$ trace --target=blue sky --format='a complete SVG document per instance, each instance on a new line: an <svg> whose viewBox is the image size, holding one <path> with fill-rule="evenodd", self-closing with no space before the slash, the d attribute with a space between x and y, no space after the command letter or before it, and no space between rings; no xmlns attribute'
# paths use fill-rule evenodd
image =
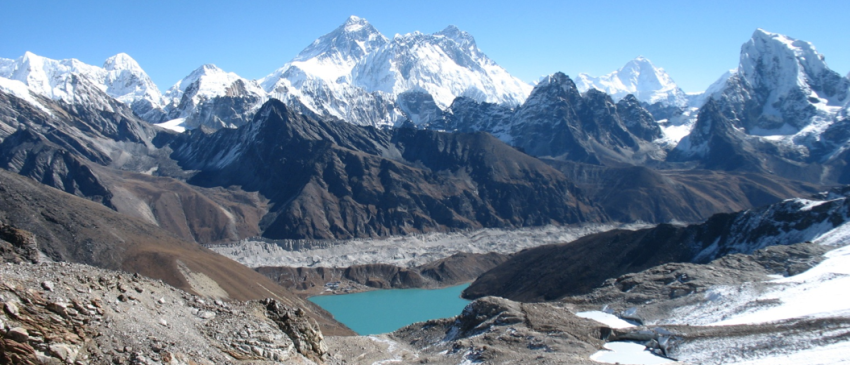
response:
<svg viewBox="0 0 850 365"><path fill-rule="evenodd" d="M358 1L293 1L140 1L136 0L90 1L2 0L3 18L0 22L0 57L17 58L27 51L55 59L72 58L100 66L107 57L123 51L135 58L162 90L166 89L204 63L212 63L247 78L261 78L281 66L318 37L335 29L351 14L365 18L386 36L415 31L435 33L451 23L474 35L480 49L515 76L527 81L536 80L539 76L561 71L571 76L584 72L598 76L615 70L640 54L665 69L685 91L702 91L726 70L737 66L740 47L757 27L812 42L834 70L845 76L850 69L850 36L846 26L850 1L760 1L756 0L668 1L442 1Z"/></svg>

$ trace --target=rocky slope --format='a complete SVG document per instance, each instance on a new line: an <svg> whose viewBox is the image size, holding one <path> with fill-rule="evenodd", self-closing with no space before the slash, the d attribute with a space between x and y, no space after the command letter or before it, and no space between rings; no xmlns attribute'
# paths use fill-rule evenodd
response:
<svg viewBox="0 0 850 365"><path fill-rule="evenodd" d="M60 263L3 265L0 270L4 279L0 287L0 300L4 309L0 317L0 358L5 363L22 364L123 363L144 364L216 364L228 362L320 364L329 359L322 333L314 321L308 318L300 308L287 306L274 299L246 302L215 300L190 294L157 281L130 274L99 269L84 265Z"/></svg>
<svg viewBox="0 0 850 365"><path fill-rule="evenodd" d="M579 195L562 175L542 162L515 150L486 134L448 134L409 129L386 131L355 126L347 123L318 120L298 113L273 99L265 104L251 125L235 130L221 130L212 135L196 132L157 141L175 151L171 156L185 169L200 171L187 182L203 186L240 186L244 189L260 191L274 205L260 224L264 236L271 238L343 238L483 227L507 227L600 220L605 218Z"/></svg>
<svg viewBox="0 0 850 365"><path fill-rule="evenodd" d="M348 333L346 329L331 319L327 313L280 287L265 277L233 261L206 249L195 243L182 240L156 226L115 212L99 204L64 193L30 179L2 170L0 174L0 221L18 230L31 232L37 243L37 250L46 260L89 264L103 268L138 273L154 279L159 279L172 286L213 298L243 300L273 297L288 305L301 307L331 333Z"/></svg>
<svg viewBox="0 0 850 365"><path fill-rule="evenodd" d="M581 192L598 205L616 222L701 222L717 212L733 212L774 203L788 197L814 194L820 189L817 185L781 178L764 173L740 172L722 172L706 170L658 170L641 166L611 167L548 159L541 159L560 171L578 186Z"/></svg>
<svg viewBox="0 0 850 365"><path fill-rule="evenodd" d="M792 199L764 207L731 214L718 214L701 224L686 226L660 225L654 228L634 231L612 231L585 237L567 244L549 245L522 251L503 264L484 274L463 293L465 297L475 298L487 295L496 295L521 301L538 301L553 300L569 295L585 294L601 286L606 279L671 262L704 262L734 253L750 253L766 246L797 243L812 240L843 224L849 214L846 191L821 196L813 200Z"/></svg>
<svg viewBox="0 0 850 365"><path fill-rule="evenodd" d="M845 316L828 313L776 322L718 325L686 320L689 315L717 307L718 290L729 286L759 292L782 287L781 280L765 281L778 275L793 278L817 270L840 256L827 252L831 242L768 247L750 255L732 254L707 264L668 264L609 280L610 284L583 295L546 303L520 303L490 296L473 301L456 317L413 324L390 334L371 336L326 337L296 308L284 306L273 300L243 302L207 300L141 277L70 264L12 264L2 266L0 328L3 360L19 363L64 362L98 363L106 361L125 363L220 363L224 362L366 364L382 361L401 363L559 363L596 364L616 345L637 343L634 355L654 353L659 363L713 364L770 361L789 357L806 363L816 359L833 363L842 361L850 324ZM736 315L779 307L785 301L751 301L744 307L735 307ZM720 304L741 294L722 294ZM608 312L587 312L607 304ZM842 280L841 275L830 275L827 280ZM701 310L681 310L695 305Z"/></svg>
<svg viewBox="0 0 850 365"><path fill-rule="evenodd" d="M0 135L8 131L0 145L0 167L33 178L46 185L95 201L120 212L161 226L189 241L209 242L238 239L258 234L257 223L266 210L264 200L256 194L247 193L234 189L200 189L181 182L192 172L184 171L173 161L168 158L168 151L156 148L152 142L155 136L162 131L138 119L129 108L94 89L92 93L110 101L112 113L79 104L70 105L59 103L36 95L23 88L24 94L0 93Z"/></svg>

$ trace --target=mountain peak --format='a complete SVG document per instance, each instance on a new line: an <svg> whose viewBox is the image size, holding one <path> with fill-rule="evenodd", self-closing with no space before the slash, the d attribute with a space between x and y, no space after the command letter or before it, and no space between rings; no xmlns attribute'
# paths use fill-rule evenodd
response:
<svg viewBox="0 0 850 365"><path fill-rule="evenodd" d="M543 92L540 90L546 90L552 87L557 87L561 90L568 92L572 90L576 90L576 84L567 75L562 72L556 72L554 74L542 77L540 81L535 86L531 93L530 99L534 98L534 95Z"/></svg>
<svg viewBox="0 0 850 365"><path fill-rule="evenodd" d="M204 64L196 69L185 78L173 86L165 95L170 98L180 98L192 84L196 84L194 92L207 97L212 97L224 95L228 87L238 80L248 81L232 72L227 72L213 64Z"/></svg>
<svg viewBox="0 0 850 365"><path fill-rule="evenodd" d="M365 27L371 27L370 23L366 20L362 18L358 17L352 14L345 22L341 27L345 32L356 32L361 30Z"/></svg>
<svg viewBox="0 0 850 365"><path fill-rule="evenodd" d="M141 69L140 65L131 57L125 53L119 53L109 58L104 62L103 67L105 69L108 71L123 70L131 70L135 71Z"/></svg>
<svg viewBox="0 0 850 365"><path fill-rule="evenodd" d="M359 60L372 51L386 44L388 40L366 20L352 15L340 26L333 31L317 39L294 58L292 62L301 62L313 59L338 59L344 62Z"/></svg>
<svg viewBox="0 0 850 365"><path fill-rule="evenodd" d="M215 65L216 64L209 63L201 66L194 71L197 72L208 73L213 72L222 72L224 71Z"/></svg>
<svg viewBox="0 0 850 365"><path fill-rule="evenodd" d="M651 104L659 102L669 105L683 106L687 104L687 96L664 70L653 65L651 61L643 56L639 56L628 62L620 69L604 76L594 77L584 73L580 74L576 77L576 86L580 91L585 92L591 89L596 89L610 94L616 102L629 94L634 94L638 100Z"/></svg>
<svg viewBox="0 0 850 365"><path fill-rule="evenodd" d="M39 68L43 66L41 66L47 59L47 58L35 54L29 51L27 51L20 57L18 62L22 65L30 65L27 67L32 68L34 67Z"/></svg>
<svg viewBox="0 0 850 365"><path fill-rule="evenodd" d="M750 40L742 45L739 67L740 74L752 85L757 88L766 87L775 93L777 97L783 95L793 88L799 88L820 92L820 84L824 84L821 79L825 77L836 78L841 76L829 69L825 62L823 57L810 42L799 40L780 34L768 32L762 29L757 29Z"/></svg>
<svg viewBox="0 0 850 365"><path fill-rule="evenodd" d="M444 29L434 34L436 35L443 36L447 38L451 39L460 45L461 47L466 48L471 45L471 46L475 46L475 41L473 37L468 33L459 29L459 28L453 25L449 25Z"/></svg>
<svg viewBox="0 0 850 365"><path fill-rule="evenodd" d="M23 54L22 59L41 58L41 56L39 56L29 51L25 51L24 56Z"/></svg>

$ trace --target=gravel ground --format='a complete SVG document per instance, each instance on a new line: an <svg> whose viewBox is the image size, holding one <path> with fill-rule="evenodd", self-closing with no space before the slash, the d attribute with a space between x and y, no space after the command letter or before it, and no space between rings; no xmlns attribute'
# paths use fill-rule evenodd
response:
<svg viewBox="0 0 850 365"><path fill-rule="evenodd" d="M462 232L421 234L371 239L311 241L297 241L289 240L275 241L255 238L243 240L233 244L212 246L211 249L249 267L272 266L305 267L346 267L357 265L382 263L403 267L413 267L442 259L459 252L472 253L487 253L491 252L511 254L527 248L548 244L568 242L590 234L616 229L639 229L651 226L643 224L623 225L548 226L518 229L486 229Z"/></svg>

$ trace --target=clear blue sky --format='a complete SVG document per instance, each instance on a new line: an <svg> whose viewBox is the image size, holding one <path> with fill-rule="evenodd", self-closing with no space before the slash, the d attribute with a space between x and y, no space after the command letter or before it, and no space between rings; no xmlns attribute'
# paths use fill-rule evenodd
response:
<svg viewBox="0 0 850 365"><path fill-rule="evenodd" d="M204 63L211 63L250 79L263 77L284 64L318 37L335 29L351 14L365 18L387 36L415 31L435 32L452 23L475 36L479 48L509 72L526 81L533 81L542 75L561 71L571 76L584 72L597 76L617 69L640 54L664 68L685 91L702 91L726 70L737 66L740 47L757 27L812 42L825 57L830 67L845 76L850 69L850 33L847 28L850 1L759 1L755 0L643 1L465 1L455 0L401 1L318 0L260 1L187 1L144 1L136 0L88 1L0 0L3 15L0 24L0 57L17 58L27 51L55 59L74 58L99 66L109 56L125 51L139 62L161 89L166 89Z"/></svg>

